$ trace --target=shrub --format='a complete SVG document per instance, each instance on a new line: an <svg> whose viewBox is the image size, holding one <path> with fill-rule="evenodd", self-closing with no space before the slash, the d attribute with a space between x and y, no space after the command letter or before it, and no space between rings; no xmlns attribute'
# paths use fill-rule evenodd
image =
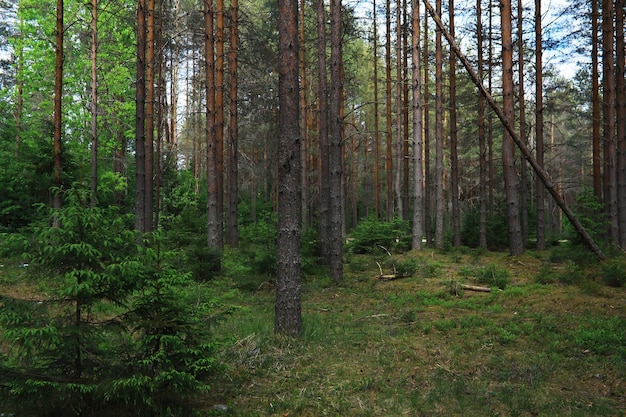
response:
<svg viewBox="0 0 626 417"><path fill-rule="evenodd" d="M622 263L615 262L611 262L602 266L601 272L602 276L602 281L607 285L613 287L618 287L620 288L626 285L626 269Z"/></svg>
<svg viewBox="0 0 626 417"><path fill-rule="evenodd" d="M387 251L394 252L402 252L410 249L411 235L411 230L409 222L401 219L395 219L390 222L381 221L372 216L361 221L350 234L350 240L347 248L354 253L360 254L371 253L378 253Z"/></svg>
<svg viewBox="0 0 626 417"><path fill-rule="evenodd" d="M506 269L498 268L495 264L490 264L486 266L481 268L476 271L476 278L478 283L485 284L502 289L504 289L509 283L509 278L510 274Z"/></svg>

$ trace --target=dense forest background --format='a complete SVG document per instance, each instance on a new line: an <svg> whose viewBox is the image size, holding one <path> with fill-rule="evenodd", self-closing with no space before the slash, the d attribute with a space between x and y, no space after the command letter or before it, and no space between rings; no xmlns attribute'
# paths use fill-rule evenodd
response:
<svg viewBox="0 0 626 417"><path fill-rule="evenodd" d="M208 378L221 370L212 326L236 310L224 302L234 287L214 277L261 275L275 288L274 331L279 334L302 336L301 295L303 274L321 274L335 284L342 283L345 257L375 251L391 253L463 247L521 255L527 250L572 244L571 258L619 256L626 245L626 108L623 0L552 2L440 1L276 1L114 0L68 1L0 0L0 254L28 269L24 290L35 280L38 288L27 297L15 288L0 296L0 398L7 398L15 409L30 407L42 416L65 412L69 404L78 416L120 410L132 403L140 415L172 415L170 411L193 408L193 392L209 391ZM611 286L623 286L623 269L619 266L609 270ZM401 262L393 265L394 277L403 275Z"/></svg>
<svg viewBox="0 0 626 417"><path fill-rule="evenodd" d="M198 215L203 215L207 189L207 115L207 93L212 104L210 136L215 138L216 177L208 199L215 197L219 219L214 245L237 245L237 228L241 221L254 221L262 210L277 208L278 167L278 3L214 4L214 34L207 38L203 4L184 1L162 1L146 9L144 54L145 80L137 72L137 3L113 1L64 5L62 25L62 73L60 126L54 123L56 10L54 2L3 2L2 133L3 170L1 226L11 231L29 224L37 217L34 202L53 203L52 187L65 190L75 183L90 184L99 203L119 205L123 211L133 211L138 200L148 205L136 228L149 230L162 227L189 202L197 203ZM508 247L505 177L506 160L511 158L520 230L524 244L540 245L563 236L563 216L519 151L502 153L503 127L476 88L423 8L417 21L421 26L419 76L413 80L411 4L396 1L379 4L360 2L341 5L341 211L343 235L365 217L411 219L414 209L422 212L426 245L460 244L498 248ZM527 2L512 5L512 78L513 85L503 86L502 27L499 2L446 4L443 19L490 93L498 102L511 93L514 101L511 118L515 130L550 176L554 187L569 205L588 189L607 210L609 238L619 244L617 197L624 176L618 174L623 136L623 71L623 38L620 5L570 2L551 3L548 10ZM302 222L304 229L324 224L328 197L325 189L328 104L325 64L323 36L328 10L303 1L299 9L299 51ZM421 177L416 176L413 162L414 112L421 112ZM206 42L212 43L212 86L207 89ZM415 180L423 183L423 203L417 208L413 201ZM145 117L145 132L137 134L136 117ZM413 91L418 80L420 108L415 111ZM137 100L144 100L145 115L136 115ZM137 91L138 81L142 81L142 98Z"/></svg>

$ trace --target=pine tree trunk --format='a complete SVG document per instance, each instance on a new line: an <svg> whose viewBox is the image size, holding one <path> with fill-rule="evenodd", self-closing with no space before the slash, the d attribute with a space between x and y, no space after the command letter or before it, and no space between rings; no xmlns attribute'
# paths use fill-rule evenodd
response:
<svg viewBox="0 0 626 417"><path fill-rule="evenodd" d="M328 263L330 263L330 246L325 243L329 241L330 226L329 215L330 198L329 177L328 107L327 61L326 56L326 13L324 0L317 0L316 4L317 18L317 28L318 42L317 46L318 66L318 82L319 124L319 142L320 154L319 189L320 196L319 201L319 237L322 258Z"/></svg>
<svg viewBox="0 0 626 417"><path fill-rule="evenodd" d="M329 212L330 222L330 275L336 282L343 279L343 268L342 255L343 239L342 202L343 194L342 190L343 170L343 116L342 95L343 83L341 37L342 33L341 16L342 0L331 0L330 37L331 50L330 63L330 77L331 81L330 94L330 158L329 162L330 208Z"/></svg>
<svg viewBox="0 0 626 417"><path fill-rule="evenodd" d="M509 247L511 255L519 255L523 253L524 249L522 237L519 210L519 193L517 181L517 173L515 165L515 145L509 132L505 130L502 147L502 158L506 200ZM514 107L513 86L512 33L511 0L501 0L502 57L502 71L503 111L507 122L513 125L514 121Z"/></svg>
<svg viewBox="0 0 626 417"><path fill-rule="evenodd" d="M146 51L146 61L147 65L146 76L146 118L145 159L145 216L144 220L145 224L145 231L149 232L153 231L153 215L154 217L153 202L154 150L155 108L155 23L155 0L147 0L147 28Z"/></svg>
<svg viewBox="0 0 626 417"><path fill-rule="evenodd" d="M299 100L298 65L299 58L298 37L298 0L279 0L279 112L278 211L277 266L275 313L275 333L300 336L302 330L301 301L301 279L300 226L301 219L300 176Z"/></svg>
<svg viewBox="0 0 626 417"><path fill-rule="evenodd" d="M374 193L375 215L378 220L380 217L380 174L379 170L380 164L380 144L379 121L379 110L378 75L378 38L377 21L376 0L373 0L373 58L374 62L373 75L374 101L374 175Z"/></svg>
<svg viewBox="0 0 626 417"><path fill-rule="evenodd" d="M224 123L224 62L225 64L224 43L225 30L224 23L224 0L216 0L216 34L215 51L216 55L215 94L215 130L216 152L217 165L216 180L217 225L216 229L217 235L217 247L222 249L224 238L223 234L224 200Z"/></svg>
<svg viewBox="0 0 626 417"><path fill-rule="evenodd" d="M599 56L598 46L599 42L598 35L600 29L598 22L599 15L598 6L598 0L591 0L592 4L592 26L591 30L592 36L592 127L592 173L594 194L598 202L603 201L602 176L602 171L601 138L600 129L601 117L600 113L599 76L598 66Z"/></svg>
<svg viewBox="0 0 626 417"><path fill-rule="evenodd" d="M307 90L308 86L307 79L306 51L305 20L305 0L300 0L299 18L300 64L299 70L301 83L300 92L300 126L301 148L301 162L302 166L301 170L302 204L302 226L306 229L310 226L309 217L308 167L308 159L307 155L308 151L307 118L308 114L307 95Z"/></svg>
<svg viewBox="0 0 626 417"><path fill-rule="evenodd" d="M53 123L54 127L53 144L53 152L54 182L55 188L53 200L53 207L59 210L62 206L62 196L61 192L62 182L62 119L63 70L64 52L63 48L64 38L64 4L63 0L57 0L56 5L56 21L55 44L55 72L54 95L54 112ZM55 226L59 226L56 215L54 219Z"/></svg>
<svg viewBox="0 0 626 417"><path fill-rule="evenodd" d="M519 127L520 139L527 144L525 114L525 99L524 76L524 53L523 30L523 7L522 0L517 0L517 39L518 61L518 75L519 79L518 84ZM528 228L528 172L526 160L521 157L520 164L520 210L522 234L522 239L524 244L527 242L529 233Z"/></svg>
<svg viewBox="0 0 626 417"><path fill-rule="evenodd" d="M424 25L423 29L424 37L423 57L422 62L424 68L423 79L423 113L424 133L423 137L424 157L424 224L426 240L426 245L430 246L433 241L431 226L431 180L430 157L430 116L429 107L430 103L429 80L429 52L428 19L428 13L424 13Z"/></svg>
<svg viewBox="0 0 626 417"><path fill-rule="evenodd" d="M626 100L625 67L624 22L624 8L625 4L624 0L616 0L615 6L616 12L616 96L617 152L617 188L619 244L622 249L626 249Z"/></svg>
<svg viewBox="0 0 626 417"><path fill-rule="evenodd" d="M135 142L136 182L135 223L135 229L140 232L145 232L145 216L146 198L145 194L146 182L146 174L145 170L146 152L145 144L146 140L145 132L146 114L146 81L145 77L146 61L146 0L138 0L137 5L137 56L136 79Z"/></svg>
<svg viewBox="0 0 626 417"><path fill-rule="evenodd" d="M485 132L485 105L483 96L479 91L478 96L478 115L477 119L478 129L479 151L479 228L478 244L480 248L487 249L487 154ZM482 13L482 0L476 0L476 5L477 27L476 31L477 35L477 49L478 71L478 76L481 81L483 80L483 36Z"/></svg>
<svg viewBox="0 0 626 417"><path fill-rule="evenodd" d="M435 137L436 149L435 184L435 214L436 218L435 223L435 247L440 250L444 245L443 225L443 221L445 214L444 187L443 180L444 171L443 166L443 136L444 132L443 121L444 102L443 93L443 56L442 33L440 28L436 28L436 34L435 57L436 57L435 80L436 85L435 102ZM442 10L442 0L436 0L436 10L437 16L441 16Z"/></svg>
<svg viewBox="0 0 626 417"><path fill-rule="evenodd" d="M97 31L98 13L98 0L91 0L92 13L91 32L91 121L91 204L95 207L98 184L98 153L97 118L98 107L97 74L97 54L98 50L97 46L98 35Z"/></svg>
<svg viewBox="0 0 626 417"><path fill-rule="evenodd" d="M419 10L420 4L419 0L412 0L411 29L411 50L412 66L411 77L413 120L412 118L413 134L412 138L413 154L413 209L412 242L412 249L417 250L422 250L424 200L422 150L422 141L423 115L421 91L421 67L420 28L420 14Z"/></svg>
<svg viewBox="0 0 626 417"><path fill-rule="evenodd" d="M391 4L390 0L386 0L386 16L385 21L386 25L385 66L385 72L386 76L385 83L386 89L385 94L386 102L386 108L385 112L386 116L386 190L387 194L386 203L386 217L387 221L391 220L394 216L393 185L393 150L392 127L392 110L391 65Z"/></svg>
<svg viewBox="0 0 626 417"><path fill-rule="evenodd" d="M613 243L619 243L617 208L617 181L616 158L616 145L615 138L616 124L615 120L616 112L615 75L614 20L614 8L612 0L603 0L602 12L603 42L603 52L602 56L603 66L603 115L604 173L604 204L608 229L608 236Z"/></svg>
<svg viewBox="0 0 626 417"><path fill-rule="evenodd" d="M226 243L232 247L237 247L239 239L238 226L238 202L239 198L238 181L238 51L239 43L238 26L239 22L238 13L239 8L238 4L238 0L231 0L231 19L230 34L229 57L229 124L228 159L229 163L228 174L228 214L226 224Z"/></svg>
<svg viewBox="0 0 626 417"><path fill-rule="evenodd" d="M218 147L216 131L216 109L215 66L214 43L214 14L212 0L205 0L205 62L206 120L206 159L207 181L207 228L208 248L221 249L220 243L221 226L219 222L218 193L218 177L221 173L218 169Z"/></svg>
<svg viewBox="0 0 626 417"><path fill-rule="evenodd" d="M544 168L544 128L543 105L543 57L542 39L541 0L535 0L535 24L536 60L535 64L536 72L536 77L535 93L536 97L535 106L535 123L536 157L538 165ZM536 210L537 222L536 231L537 237L536 248L539 250L545 250L545 190L540 178L536 178Z"/></svg>
<svg viewBox="0 0 626 417"><path fill-rule="evenodd" d="M449 62L449 92L450 96L449 100L450 152L450 165L451 189L450 193L452 214L453 232L453 247L461 247L461 219L459 203L459 179L457 135L456 90L456 64L454 51L450 47ZM449 28L451 36L455 37L454 18L454 0L449 0Z"/></svg>
<svg viewBox="0 0 626 417"><path fill-rule="evenodd" d="M403 208L402 176L403 165L402 161L403 155L402 115L403 104L402 101L402 54L402 28L401 19L402 13L401 0L397 0L396 5L396 89L395 93L396 111L396 122L395 143L396 169L394 175L394 183L396 214L398 218L403 219L405 215Z"/></svg>

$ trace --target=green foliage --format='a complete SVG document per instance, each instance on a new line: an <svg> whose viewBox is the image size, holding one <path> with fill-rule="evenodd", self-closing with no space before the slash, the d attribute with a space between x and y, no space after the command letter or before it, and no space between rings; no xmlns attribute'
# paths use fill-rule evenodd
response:
<svg viewBox="0 0 626 417"><path fill-rule="evenodd" d="M478 283L485 284L502 289L504 289L510 282L510 274L508 270L499 267L494 264L490 264L488 265L477 269L475 273L475 277Z"/></svg>
<svg viewBox="0 0 626 417"><path fill-rule="evenodd" d="M613 287L624 287L626 284L626 268L623 261L613 260L607 263L602 265L601 271L602 281L607 285Z"/></svg>
<svg viewBox="0 0 626 417"><path fill-rule="evenodd" d="M508 247L507 224L506 214L502 209L498 209L491 215L489 215L486 226L487 240L490 249L495 250ZM480 215L478 207L471 207L463 217L461 231L461 237L463 245L474 248L479 246L479 223Z"/></svg>
<svg viewBox="0 0 626 417"><path fill-rule="evenodd" d="M410 222L396 218L389 222L382 221L372 216L371 216L359 222L357 226L350 234L350 240L348 244L348 250L356 254L390 252L404 252L410 249L411 233Z"/></svg>
<svg viewBox="0 0 626 417"><path fill-rule="evenodd" d="M240 238L241 240L240 249L243 256L242 261L248 263L254 273L262 275L270 275L272 276L276 274L276 260L277 248L276 244L277 232L277 224L278 218L276 212L264 212L256 222L240 226Z"/></svg>
<svg viewBox="0 0 626 417"><path fill-rule="evenodd" d="M576 196L576 202L571 206L574 213L585 229L596 243L601 244L606 244L608 236L606 232L607 222L604 213L604 205L598 201L591 189L585 189ZM577 247L585 246L583 240L573 227L569 221L563 223L566 229L568 238L572 246Z"/></svg>
<svg viewBox="0 0 626 417"><path fill-rule="evenodd" d="M610 318L598 318L587 321L572 332L572 339L577 347L601 355L617 355L626 360L626 320L622 317L612 317Z"/></svg>
<svg viewBox="0 0 626 417"><path fill-rule="evenodd" d="M49 221L36 226L31 250L36 255L30 268L37 268L46 279L44 283L48 297L36 301L7 296L0 298L1 346L12 346L0 355L0 403L26 415L94 415L104 408L125 410L135 415L164 415L189 412L189 396L208 390L207 378L217 369L216 345L210 338L210 326L230 311L221 304L218 290L194 283L190 273L182 273L174 266L179 253L164 249L162 232L147 236L139 246L136 234L125 227L126 222L115 207L100 208L88 205L89 192L77 186L64 193L63 209L49 211Z"/></svg>

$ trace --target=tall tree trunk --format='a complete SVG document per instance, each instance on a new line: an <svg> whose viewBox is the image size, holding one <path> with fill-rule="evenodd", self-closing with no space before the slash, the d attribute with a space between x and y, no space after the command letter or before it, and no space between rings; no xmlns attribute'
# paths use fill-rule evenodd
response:
<svg viewBox="0 0 626 417"><path fill-rule="evenodd" d="M518 60L518 74L519 79L518 86L519 118L519 130L522 141L527 144L525 114L525 99L524 76L524 52L523 29L523 4L522 0L517 0L517 38ZM528 228L528 171L526 161L522 158L520 161L520 210L522 234L522 239L524 244L527 242L529 233Z"/></svg>
<svg viewBox="0 0 626 417"><path fill-rule="evenodd" d="M91 116L91 203L94 207L96 203L96 199L98 183L98 147L97 124L98 101L97 80L97 54L98 50L97 46L98 35L97 31L98 13L98 0L91 0L92 15L91 30Z"/></svg>
<svg viewBox="0 0 626 417"><path fill-rule="evenodd" d="M63 72L64 52L63 48L64 36L64 4L63 0L57 0L56 5L55 53L55 72L54 95L54 112L53 123L54 127L53 142L53 153L54 183L56 188L53 199L53 207L59 210L62 206L62 196L61 192L62 182L62 110L63 78ZM54 217L54 226L59 226L57 216Z"/></svg>
<svg viewBox="0 0 626 417"><path fill-rule="evenodd" d="M146 154L146 84L145 72L146 68L146 0L138 0L137 5L137 53L136 76L136 94L135 125L135 148L136 176L135 229L140 232L146 232L145 216L146 200L145 190L146 186L146 174L145 170Z"/></svg>
<svg viewBox="0 0 626 417"><path fill-rule="evenodd" d="M413 152L413 204L412 247L415 250L422 250L422 245L424 210L424 195L422 157L422 121L421 72L420 23L419 0L412 0L411 28L412 28L411 36L412 78L412 107L413 111L412 115L413 134L412 138Z"/></svg>
<svg viewBox="0 0 626 417"><path fill-rule="evenodd" d="M616 101L615 87L614 26L614 9L613 0L603 0L602 13L603 41L603 53L602 57L603 65L603 115L604 171L604 204L608 229L608 236L613 243L619 243L617 208L617 182L615 133L616 129L615 115Z"/></svg>
<svg viewBox="0 0 626 417"><path fill-rule="evenodd" d="M224 46L225 27L224 29L224 0L216 0L217 11L216 16L216 34L215 51L216 55L215 96L215 125L217 172L216 182L217 202L217 242L218 248L222 248L224 238L223 234L224 200L224 108Z"/></svg>
<svg viewBox="0 0 626 417"><path fill-rule="evenodd" d="M594 195L599 203L603 200L602 177L602 158L600 124L601 123L600 106L598 61L599 53L598 49L599 39L598 40L599 26L598 21L599 17L598 4L599 0L591 0L592 4L592 26L591 30L592 36L592 171Z"/></svg>
<svg viewBox="0 0 626 417"><path fill-rule="evenodd" d="M519 193L517 181L517 173L515 165L515 145L509 132L505 130L502 147L502 158L505 187L505 194L507 209L507 217L509 248L511 255L519 255L523 253L524 247L522 238L519 208ZM503 111L508 123L513 124L515 119L514 112L513 82L512 37L512 23L511 0L501 0L502 59L502 69Z"/></svg>
<svg viewBox="0 0 626 417"><path fill-rule="evenodd" d="M298 0L279 0L279 124L278 207L277 270L274 332L290 335L300 335L302 331L301 302L301 281L300 222L301 218L300 175L299 101L298 64L299 59L298 36Z"/></svg>
<svg viewBox="0 0 626 417"><path fill-rule="evenodd" d="M146 116L145 163L145 231L149 232L153 231L153 219L154 215L153 204L154 148L155 112L155 25L155 0L147 0L147 28L146 51L146 61L147 65L146 76Z"/></svg>
<svg viewBox="0 0 626 417"><path fill-rule="evenodd" d="M218 177L223 173L218 170L218 144L216 132L216 91L215 84L214 25L214 14L212 0L205 0L205 59L206 63L205 70L206 110L206 159L207 181L207 227L208 247L219 250L221 247L220 237L221 233L221 225L219 221L218 190Z"/></svg>
<svg viewBox="0 0 626 417"><path fill-rule="evenodd" d="M307 118L308 114L307 97L307 74L306 51L305 22L305 0L300 0L299 18L300 62L300 68L299 66L301 84L300 89L300 118L301 156L300 160L302 165L301 173L302 199L302 225L306 230L310 224L309 220L310 216L309 210L308 171L308 159L307 155L308 151Z"/></svg>
<svg viewBox="0 0 626 417"><path fill-rule="evenodd" d="M392 112L391 65L391 4L390 0L386 0L386 17L385 21L386 25L385 65L386 81L385 79L386 91L386 145L386 188L387 192L386 205L386 220L391 220L395 214L393 196L393 151L392 128Z"/></svg>
<svg viewBox="0 0 626 417"><path fill-rule="evenodd" d="M23 107L23 73L24 51L23 41L18 37L16 40L16 58L17 62L16 75L16 107L15 116L16 126L15 149L15 156L18 157L21 142ZM23 17L20 13L19 22L19 30L21 34L24 23Z"/></svg>
<svg viewBox="0 0 626 417"><path fill-rule="evenodd" d="M409 82L410 78L409 71L409 50L410 46L408 38L409 24L409 6L407 0L402 0L403 19L402 28L403 60L402 69L403 67L402 76L403 104L402 114L403 122L403 148L402 152L403 156L402 161L403 168L402 169L403 174L402 191L402 204L406 219L410 219L410 206L409 202L410 198L410 161L411 157L410 153L409 104Z"/></svg>
<svg viewBox="0 0 626 417"><path fill-rule="evenodd" d="M436 150L435 183L435 215L436 219L435 228L435 247L440 250L444 245L443 223L443 219L445 215L444 189L443 178L443 133L443 106L443 56L442 33L441 28L436 28L436 47L435 55L436 59L435 78L436 87L435 100L435 136ZM442 8L442 0L436 0L436 12L438 17L441 18Z"/></svg>
<svg viewBox="0 0 626 417"><path fill-rule="evenodd" d="M543 105L543 72L542 23L541 0L535 0L535 37L536 51L535 55L536 59L535 66L536 70L535 93L536 97L535 112L535 126L536 154L537 162L543 169L544 165L544 128ZM537 222L536 231L537 237L536 248L539 250L545 250L545 190L540 178L536 178L536 212Z"/></svg>
<svg viewBox="0 0 626 417"><path fill-rule="evenodd" d="M395 204L398 218L402 219L406 218L403 209L403 192L402 188L403 166L403 151L402 116L403 112L402 85L402 64L403 60L402 43L402 26L401 22L402 10L402 5L401 0L397 0L396 5L396 89L395 93L396 107L396 138L395 143L396 169L394 175Z"/></svg>
<svg viewBox="0 0 626 417"><path fill-rule="evenodd" d="M320 195L319 204L319 240L321 243L321 254L323 259L330 264L330 247L325 243L329 241L330 226L329 217L330 196L329 179L329 150L328 127L328 95L327 72L326 45L326 13L324 0L317 0L316 4L317 16L317 28L318 42L317 46L318 66L318 80L319 136L320 158L319 191Z"/></svg>
<svg viewBox="0 0 626 417"><path fill-rule="evenodd" d="M341 37L342 37L341 11L342 5L341 0L331 0L330 33L330 77L331 81L330 94L330 158L329 163L330 169L329 173L330 197L330 275L336 281L342 280L343 276L342 249L343 237L342 194L343 164L343 116L342 95L343 83Z"/></svg>
<svg viewBox="0 0 626 417"><path fill-rule="evenodd" d="M424 36L423 59L422 61L424 69L423 74L423 113L424 133L423 137L424 157L424 224L426 240L426 245L430 246L433 241L431 226L431 190L430 147L430 122L429 107L430 103L429 82L429 47L428 24L428 13L425 13L423 30Z"/></svg>
<svg viewBox="0 0 626 417"><path fill-rule="evenodd" d="M230 34L229 57L229 125L228 159L229 163L228 176L228 212L226 228L226 242L230 247L238 247L238 202L239 198L238 181L238 49L239 45L238 24L238 0L231 0L231 19Z"/></svg>
<svg viewBox="0 0 626 417"><path fill-rule="evenodd" d="M616 95L617 155L617 188L619 244L621 248L626 249L626 102L625 65L624 18L624 10L625 4L624 0L616 0L615 6L616 12Z"/></svg>
<svg viewBox="0 0 626 417"><path fill-rule="evenodd" d="M374 154L374 192L375 210L376 218L380 219L380 175L379 171L380 163L380 143L379 120L379 114L378 71L378 38L377 21L376 0L373 0L373 65L374 105L374 145L375 149Z"/></svg>
<svg viewBox="0 0 626 417"><path fill-rule="evenodd" d="M451 189L450 196L451 200L453 231L453 247L461 247L461 220L459 202L459 178L457 134L456 91L456 64L454 51L450 47L449 62L449 92L450 96L449 101L450 104L449 109L450 143ZM455 37L454 18L454 0L449 0L449 28L451 36Z"/></svg>
<svg viewBox="0 0 626 417"><path fill-rule="evenodd" d="M478 118L477 116L479 148L479 231L478 243L481 248L487 249L487 153L485 131L485 105L483 96L479 91L478 96ZM482 13L482 0L476 0L477 31L477 45L478 77L481 82L483 82L483 36Z"/></svg>
<svg viewBox="0 0 626 417"><path fill-rule="evenodd" d="M557 204L568 218L581 237L584 243L593 251L597 258L601 260L606 258L604 254L584 228L578 219L570 209L563 198L557 191L551 181L548 174L543 168L539 166L526 144L521 141L518 134L514 130L513 124L509 122L504 112L498 105L495 100L483 85L471 65L469 61L461 51L453 38L447 32L443 23L428 0L423 0L428 11L435 21L438 27L445 35L451 48L453 48L457 56L465 68L471 79L481 92L507 132L532 167L537 175L541 178L545 187L550 193Z"/></svg>

